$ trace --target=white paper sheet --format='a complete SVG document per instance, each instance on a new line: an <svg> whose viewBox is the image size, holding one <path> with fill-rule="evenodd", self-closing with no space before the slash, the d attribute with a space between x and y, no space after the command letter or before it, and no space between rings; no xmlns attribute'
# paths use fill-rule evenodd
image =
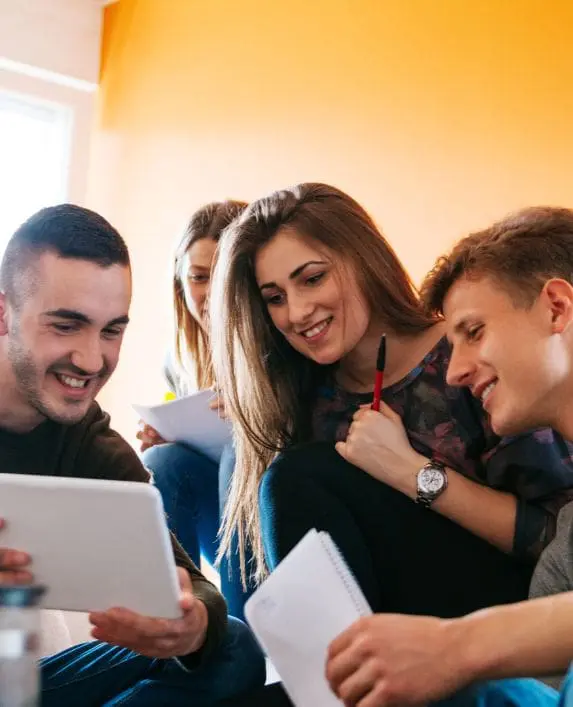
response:
<svg viewBox="0 0 573 707"><path fill-rule="evenodd" d="M216 462L220 460L223 448L227 444L231 442L231 426L229 422L220 418L217 411L209 409L209 401L214 399L215 395L212 390L206 390L195 394L153 406L133 405L134 409L144 422L148 424L158 432L162 438L169 442L178 442L186 444L207 456Z"/></svg>
<svg viewBox="0 0 573 707"><path fill-rule="evenodd" d="M372 614L371 610L359 586L329 535L312 529L306 534L245 603L245 617L281 677L285 690L296 707L342 707L342 703L332 692L326 680L325 671L328 646L336 637L362 616Z"/></svg>

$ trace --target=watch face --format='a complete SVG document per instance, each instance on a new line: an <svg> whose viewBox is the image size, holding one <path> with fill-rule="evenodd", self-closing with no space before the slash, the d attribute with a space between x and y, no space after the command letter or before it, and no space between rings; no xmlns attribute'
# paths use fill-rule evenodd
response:
<svg viewBox="0 0 573 707"><path fill-rule="evenodd" d="M443 489L445 481L444 475L442 471L435 469L429 468L424 470L420 473L419 480L419 487L422 492L430 495L434 495L438 493Z"/></svg>

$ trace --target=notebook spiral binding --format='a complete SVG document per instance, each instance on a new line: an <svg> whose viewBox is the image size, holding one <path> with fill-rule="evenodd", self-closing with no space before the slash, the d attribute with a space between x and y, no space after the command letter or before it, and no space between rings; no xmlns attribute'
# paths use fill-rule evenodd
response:
<svg viewBox="0 0 573 707"><path fill-rule="evenodd" d="M339 576L342 580L358 612L362 616L369 616L372 612L371 608L368 603L354 575L350 569L341 551L328 533L323 531L319 533L320 540L321 544L329 556Z"/></svg>

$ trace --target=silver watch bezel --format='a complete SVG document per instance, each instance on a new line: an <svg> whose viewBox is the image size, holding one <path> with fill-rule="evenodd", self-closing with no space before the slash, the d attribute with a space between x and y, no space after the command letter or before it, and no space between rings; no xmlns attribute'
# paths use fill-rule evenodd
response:
<svg viewBox="0 0 573 707"><path fill-rule="evenodd" d="M446 490L448 482L447 474L445 466L438 462L430 461L421 468L417 475L417 495L416 502L428 507ZM436 491L431 491L423 487L422 480L424 473L431 470L431 471L439 473L442 479L442 487Z"/></svg>

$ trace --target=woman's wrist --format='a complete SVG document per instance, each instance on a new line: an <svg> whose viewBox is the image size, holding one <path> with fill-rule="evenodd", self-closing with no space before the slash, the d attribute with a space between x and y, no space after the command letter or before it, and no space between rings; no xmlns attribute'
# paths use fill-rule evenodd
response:
<svg viewBox="0 0 573 707"><path fill-rule="evenodd" d="M419 471L431 460L430 459L412 449L412 454L405 460L402 468L397 476L398 481L396 489L413 500L417 498L417 479Z"/></svg>

